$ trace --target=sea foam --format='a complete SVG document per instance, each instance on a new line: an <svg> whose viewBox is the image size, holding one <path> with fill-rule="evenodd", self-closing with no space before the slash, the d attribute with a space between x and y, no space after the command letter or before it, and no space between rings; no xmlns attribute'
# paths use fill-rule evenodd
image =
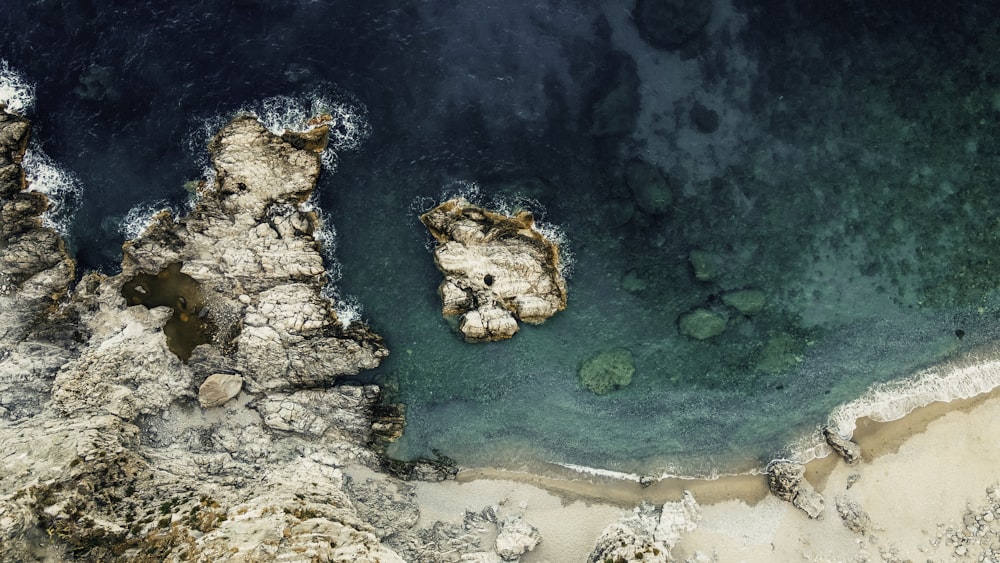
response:
<svg viewBox="0 0 1000 563"><path fill-rule="evenodd" d="M27 115L33 108L35 101L35 86L19 73L11 69L6 60L0 59L0 104L6 105L8 111L21 115Z"/></svg>
<svg viewBox="0 0 1000 563"><path fill-rule="evenodd" d="M156 201L139 203L130 209L122 219L119 225L119 232L123 235L126 240L134 240L143 234L150 225L154 216L160 212L165 210L171 212L175 219L184 214L183 210L165 200L158 200Z"/></svg>
<svg viewBox="0 0 1000 563"><path fill-rule="evenodd" d="M1000 344L994 344L961 357L920 371L908 377L871 386L861 397L837 406L829 415L827 425L842 436L849 437L853 435L859 419L868 418L877 422L888 422L901 419L914 410L938 402L947 402L975 397L1000 387ZM792 459L803 462L828 455L831 449L821 439L818 427L816 431L790 447Z"/></svg>
<svg viewBox="0 0 1000 563"><path fill-rule="evenodd" d="M28 190L45 194L49 201L49 207L42 216L43 224L55 230L65 237L68 233L73 216L80 200L82 185L74 175L60 166L42 150L38 144L31 141L22 161Z"/></svg>

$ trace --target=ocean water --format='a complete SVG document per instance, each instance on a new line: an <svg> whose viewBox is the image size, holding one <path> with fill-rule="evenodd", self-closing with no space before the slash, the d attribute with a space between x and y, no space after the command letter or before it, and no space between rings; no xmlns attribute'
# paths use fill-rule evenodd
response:
<svg viewBox="0 0 1000 563"><path fill-rule="evenodd" d="M407 432L389 451L400 459L445 454L462 464L531 469L546 461L631 473L706 474L757 469L773 456L815 453L814 430L829 421L848 432L857 415L896 415L914 402L947 399L995 386L993 370L968 368L970 357L990 358L1000 312L1000 194L994 186L1000 167L1000 30L990 8L976 3L841 3L715 0L707 26L689 43L675 52L654 48L637 32L631 1L579 2L309 1L152 2L126 7L98 3L13 0L0 6L0 99L33 117L36 131L28 173L57 203L48 219L65 232L82 267L114 273L124 238L134 236L157 208L186 209L190 195L184 186L207 175L206 140L235 112L254 112L272 128L294 127L317 109L335 114L338 124L313 206L322 212L332 295L346 318L361 318L386 338L392 356L368 375L407 405ZM527 206L560 236L569 261L569 308L540 326L526 326L507 343L465 344L440 314L430 239L416 217L442 199L459 194L504 210ZM602 397L583 389L576 375L581 364L598 352L620 347L631 350L637 367L631 385ZM670 187L671 205L656 215L638 209L624 169L635 158L658 167ZM681 335L677 319L699 307L725 316L726 332L703 342ZM764 307L745 315L726 304L726 296L744 288L762 291ZM696 278L691 253L709 264L709 279Z"/></svg>

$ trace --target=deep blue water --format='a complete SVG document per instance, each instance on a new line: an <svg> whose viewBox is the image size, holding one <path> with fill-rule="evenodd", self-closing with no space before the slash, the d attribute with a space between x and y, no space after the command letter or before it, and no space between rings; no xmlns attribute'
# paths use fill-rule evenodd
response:
<svg viewBox="0 0 1000 563"><path fill-rule="evenodd" d="M873 382L895 379L995 337L999 195L989 187L996 176L1000 37L988 8L893 2L830 9L825 3L716 2L708 27L680 51L661 51L642 41L628 15L633 2L488 2L462 7L449 2L330 1L149 2L144 5L14 0L0 6L0 57L36 86L35 138L60 167L76 176L82 192L67 231L82 267L113 272L120 254L122 220L137 204L186 202L184 183L200 177L206 164L203 144L222 118L277 96L331 100L360 108L372 132L360 149L343 152L321 182L320 203L338 231L339 291L361 303L365 320L387 339L392 356L370 376L408 405L408 431L391 452L409 458L437 449L462 463L516 466L540 459L634 471L666 468L690 472L755 466L822 422L833 406L856 398ZM474 192L483 203L525 202L565 234L573 259L568 310L506 342L474 345L460 341L439 314L436 271L417 214L446 194ZM576 381L577 368L595 352L620 346L631 349L637 365L632 385L606 396L593 396ZM667 177L674 200L660 216L636 211L622 169L632 157L652 162ZM697 306L717 311L729 318L726 332L706 342L679 335L677 317ZM727 291L755 288L767 295L764 310L746 317L723 304ZM601 131L593 110L609 100L639 100ZM706 251L717 264L712 281L694 279L690 251Z"/></svg>

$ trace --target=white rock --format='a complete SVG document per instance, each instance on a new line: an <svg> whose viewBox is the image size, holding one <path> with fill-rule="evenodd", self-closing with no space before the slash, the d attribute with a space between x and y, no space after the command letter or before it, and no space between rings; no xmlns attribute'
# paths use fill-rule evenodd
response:
<svg viewBox="0 0 1000 563"><path fill-rule="evenodd" d="M202 384L199 389L198 401L203 408L209 408L221 406L240 393L243 383L243 378L237 374L217 373L209 376Z"/></svg>

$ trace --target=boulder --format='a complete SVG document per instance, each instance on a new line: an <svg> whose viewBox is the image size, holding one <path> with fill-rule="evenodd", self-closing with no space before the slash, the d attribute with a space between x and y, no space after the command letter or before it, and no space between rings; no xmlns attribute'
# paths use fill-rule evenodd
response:
<svg viewBox="0 0 1000 563"><path fill-rule="evenodd" d="M724 293L722 299L724 304L735 309L741 314L749 316L760 312L766 304L766 297L763 291L756 289L745 289Z"/></svg>
<svg viewBox="0 0 1000 563"><path fill-rule="evenodd" d="M243 378L237 374L220 373L210 375L202 384L199 389L198 398L200 405L204 408L209 408L221 406L238 395L243 385Z"/></svg>
<svg viewBox="0 0 1000 563"><path fill-rule="evenodd" d="M849 464L856 464L861 458L861 448L857 443L851 440L844 438L830 427L824 427L822 431L826 441L835 452L839 455Z"/></svg>
<svg viewBox="0 0 1000 563"><path fill-rule="evenodd" d="M526 522L519 516L512 516L503 519L497 523L498 533L495 543L495 551L503 561L516 561L524 554L535 549L541 540L538 530Z"/></svg>
<svg viewBox="0 0 1000 563"><path fill-rule="evenodd" d="M768 483L771 493L781 499L789 502L807 514L810 518L815 519L821 517L824 510L824 499L804 478L805 468L803 464L788 460L779 459L771 461L765 469L768 477Z"/></svg>

